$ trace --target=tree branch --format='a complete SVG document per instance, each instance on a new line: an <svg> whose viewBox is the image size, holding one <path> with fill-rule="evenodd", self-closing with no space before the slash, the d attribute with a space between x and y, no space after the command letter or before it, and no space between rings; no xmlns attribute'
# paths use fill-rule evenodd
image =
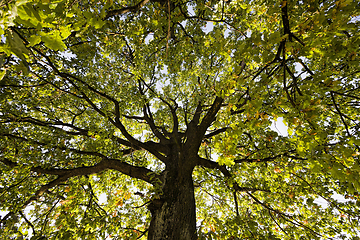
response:
<svg viewBox="0 0 360 240"><path fill-rule="evenodd" d="M9 116L9 119L4 121L4 123L11 122L24 122L33 124L38 126L49 127L50 127L63 132L70 135L76 135L89 136L88 134L88 130L83 129L75 126L73 124L65 123L61 121L48 122L36 119L32 117L25 117L17 116L13 114L15 116ZM67 127L77 130L77 132L73 132L64 130L63 128L57 127L56 126L56 125L60 126Z"/></svg>
<svg viewBox="0 0 360 240"><path fill-rule="evenodd" d="M89 131L75 126L72 124L64 123L60 121L55 121L52 123L43 121L30 117L16 117L14 118L4 122L25 122L40 126L47 126L66 133L66 134L73 135L79 135L91 137L89 134ZM125 146L131 147L131 149L125 149L120 151L124 154L122 155L127 155L135 151L135 150L139 150L142 149L133 145L129 142L116 136L112 136L111 139ZM72 128L78 131L79 132L71 132L55 126L53 125L58 125ZM147 142L148 145L152 145L153 147L158 146L158 144L149 142ZM37 144L42 145L46 145L43 143L37 142ZM23 138L23 140L29 141L28 140L28 139ZM75 150L73 149L68 149L73 151ZM7 136L11 137L10 135Z"/></svg>
<svg viewBox="0 0 360 240"><path fill-rule="evenodd" d="M165 153L167 152L167 149L162 145L149 141L144 143L133 138L126 130L122 124L119 120L114 122L115 126L118 127L123 134L129 141L124 140L115 136L111 137L119 143L132 148L133 149L126 149L121 151L125 155L129 154L135 150L145 149L151 153L161 161L166 161L166 157L159 153L159 151ZM94 152L90 152L82 151L75 149L58 146L51 146L49 147L57 148L63 150L69 150L76 153L105 157L98 153ZM5 133L0 133L0 136L6 136L19 139L26 141L30 141L38 145L45 146L50 146L44 143L33 140L26 139L26 138ZM47 125L43 122L35 120L37 119L25 118L24 121L30 122L34 124L46 126ZM81 130L86 131L86 135L84 131L80 134L83 135L88 136L88 131L83 129ZM68 132L63 130L61 131Z"/></svg>
<svg viewBox="0 0 360 240"><path fill-rule="evenodd" d="M300 223L294 219L292 215L289 215L282 212L278 210L273 208L262 202L249 192L246 193L256 202L268 210L276 213L283 217L286 220L292 223L292 224L300 226L304 228L305 229L309 230L313 235L318 236L322 236L322 235L316 232L310 228L305 225L301 223Z"/></svg>
<svg viewBox="0 0 360 240"><path fill-rule="evenodd" d="M240 216L238 207L238 203L236 191L234 191L233 194L235 205L236 215L239 217Z"/></svg>
<svg viewBox="0 0 360 240"><path fill-rule="evenodd" d="M202 104L200 100L196 108L193 118L190 123L192 125L197 126L199 123L200 118L202 111Z"/></svg>
<svg viewBox="0 0 360 240"><path fill-rule="evenodd" d="M343 123L346 129L346 131L349 137L351 136L350 132L343 116L343 115L340 110L335 100L335 99L334 95L332 91L330 91L331 97L334 105L337 111L340 116L341 120Z"/></svg>
<svg viewBox="0 0 360 240"><path fill-rule="evenodd" d="M152 92L157 95L158 98L169 107L170 111L172 115L173 121L173 131L172 131L175 135L178 131L178 128L179 124L177 114L176 116L176 111L178 107L178 106L175 100L171 99L170 100L175 103L175 107L174 107L167 101L158 94L141 78L140 79L142 83ZM163 139L163 141L168 140L159 132L158 132L154 122L150 108L149 104L145 105L144 114L150 120L149 125L154 127L152 127L152 128L155 135L159 135L160 140ZM139 92L143 95L145 95L141 92ZM147 115L146 111L147 111L149 115Z"/></svg>
<svg viewBox="0 0 360 240"><path fill-rule="evenodd" d="M156 145L157 146L161 146L158 144L154 144L156 143L150 144L153 142L142 143L144 142L139 141L129 134L125 127L119 119L119 118L116 117L115 122L116 126L120 129L121 132L129 142L135 146L142 148L148 151L160 160L160 161L165 162L167 161L167 158L158 151L159 150L152 148Z"/></svg>
<svg viewBox="0 0 360 240"><path fill-rule="evenodd" d="M93 166L89 167L85 167L70 169L45 169L41 167L33 167L29 170L41 173L62 176L67 176L67 178L80 175L87 175L95 173L102 171L106 169L115 169L129 176L141 179L145 181L149 182L150 180L149 176L145 176L153 172L146 168L142 168L131 165L120 161L116 159L110 159L101 153L88 151L83 151L76 149L58 146L50 146L48 147L57 148L63 150L68 150L78 154L83 155L96 156L102 159L99 163ZM41 146L48 146L47 144L17 136L9 134L3 134L1 135L19 139L23 141L31 142ZM13 162L7 158L1 158L0 161L10 167L14 167L19 166L18 164ZM130 154L134 149L126 149L122 150L123 154Z"/></svg>
<svg viewBox="0 0 360 240"><path fill-rule="evenodd" d="M36 235L36 233L35 229L33 225L22 212L23 211L19 211L20 215L31 228L33 232L34 235Z"/></svg>
<svg viewBox="0 0 360 240"><path fill-rule="evenodd" d="M248 158L235 160L234 162L237 163L241 163L248 162L246 163L259 162L267 162L272 161L284 155L282 154L278 154L280 155L276 155L272 157L268 157L260 159L250 159Z"/></svg>
<svg viewBox="0 0 360 240"><path fill-rule="evenodd" d="M204 139L209 138L210 138L219 134L225 132L229 129L229 127L225 127L225 128L218 129L210 133L205 135L204 138Z"/></svg>
<svg viewBox="0 0 360 240"><path fill-rule="evenodd" d="M166 142L167 140L165 136L159 131L155 124L155 122L153 118L153 116L151 112L150 107L147 103L143 108L144 118L147 123L150 127L153 133L160 141L161 142Z"/></svg>
<svg viewBox="0 0 360 240"><path fill-rule="evenodd" d="M197 165L212 169L216 169L222 172L223 175L227 178L228 178L232 179L233 177L231 173L229 172L225 166L220 165L216 162L199 157L197 157L196 162L197 160ZM255 188L247 187L240 187L237 182L234 182L233 187L236 192L247 192L251 191L253 192L258 191L271 192L268 190Z"/></svg>
<svg viewBox="0 0 360 240"><path fill-rule="evenodd" d="M117 15L121 15L125 14L129 12L133 12L133 13L138 11L139 10L149 2L151 0L142 0L137 4L133 6L129 7L126 7L119 9L109 11L103 20L107 20L109 18Z"/></svg>
<svg viewBox="0 0 360 240"><path fill-rule="evenodd" d="M220 109L224 99L220 97L217 96L214 101L210 109L209 109L204 117L201 122L198 128L198 133L200 136L204 136L207 129L211 124L214 120L216 115Z"/></svg>
<svg viewBox="0 0 360 240"><path fill-rule="evenodd" d="M275 223L285 234L286 235L288 236L287 232L281 227L273 216L270 210L268 210L268 212L271 218Z"/></svg>
<svg viewBox="0 0 360 240"><path fill-rule="evenodd" d="M128 176L142 180L152 184L156 182L150 175L155 173L147 168L135 166L115 159L109 159L104 157L100 162L92 166L87 166L70 169L45 168L41 167L31 167L30 171L43 174L46 174L59 176L60 182L58 182L54 185L57 185L61 182L63 182L72 177L89 175L93 174L98 173L105 170L110 169L116 170ZM0 161L6 165L13 168L20 165L14 162L7 158L1 158ZM54 186L50 184L48 188L41 190L41 194L49 189Z"/></svg>

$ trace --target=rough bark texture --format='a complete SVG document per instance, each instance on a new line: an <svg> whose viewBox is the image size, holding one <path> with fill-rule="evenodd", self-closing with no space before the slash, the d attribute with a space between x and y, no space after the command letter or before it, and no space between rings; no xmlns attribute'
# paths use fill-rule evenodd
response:
<svg viewBox="0 0 360 240"><path fill-rule="evenodd" d="M154 200L149 207L152 215L152 219L150 225L148 239L151 240L170 239L189 240L196 239L196 228L195 207L194 190L191 176L175 176L174 172L167 174L172 176L167 178L164 189L167 193L162 196L161 199Z"/></svg>
<svg viewBox="0 0 360 240"><path fill-rule="evenodd" d="M148 240L161 240L165 239L178 240L193 240L197 239L196 228L196 213L194 191L192 176L192 171L197 164L199 159L198 152L201 142L205 135L208 128L214 120L217 113L220 110L223 99L219 97L216 97L211 107L200 121L202 110L202 106L200 102L199 103L193 117L192 121L188 124L187 129L184 135L178 132L178 119L174 110L172 111L174 124L173 131L166 145L168 149L165 160L166 168L162 175L162 184L160 187L162 193L159 199L154 199L149 206L152 216L148 236Z"/></svg>
<svg viewBox="0 0 360 240"><path fill-rule="evenodd" d="M166 170L164 171L162 187L160 186L163 193L159 199L155 199L149 206L152 216L148 236L148 240L160 240L164 239L189 240L197 239L196 230L195 200L194 195L194 189L192 177L193 166L191 157L175 150L172 159L171 164L167 165Z"/></svg>

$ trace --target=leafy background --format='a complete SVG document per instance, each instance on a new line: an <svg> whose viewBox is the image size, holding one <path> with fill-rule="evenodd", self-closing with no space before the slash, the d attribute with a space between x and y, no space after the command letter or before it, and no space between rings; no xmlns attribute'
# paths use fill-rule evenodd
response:
<svg viewBox="0 0 360 240"><path fill-rule="evenodd" d="M118 139L129 138L110 120L114 115L114 102L118 102L121 121L130 135L142 142L159 141L153 129L140 118L144 106L164 133L171 132L175 124L172 113L175 108L179 123L179 132L184 132L200 101L205 108L211 106L215 97L226 99L222 108L206 134L219 133L204 140L199 149L199 157L218 162L217 168L198 166L193 173L196 195L198 235L200 239L318 239L323 238L358 239L359 203L359 98L359 2L346 0L338 1L205 1L176 2L148 1L24 1L1 2L0 90L1 112L1 210L6 211L6 222L0 229L2 235L20 239L26 236L52 238L97 239L109 236L120 239L145 238L150 218L146 205L162 193L159 188L150 184L164 168L164 163L146 151L131 151ZM102 171L96 167L104 156L132 166L147 168L153 172L144 181L126 176L117 169ZM74 173L68 178L51 170L81 169L95 169L93 174ZM276 132L270 125L282 117L288 128L287 137ZM320 197L328 202L327 208L323 208L315 201ZM332 198L334 193L343 196L347 201ZM226 176L220 166L225 166L230 175ZM106 203L98 199L106 193ZM25 214L26 205L32 210Z"/></svg>

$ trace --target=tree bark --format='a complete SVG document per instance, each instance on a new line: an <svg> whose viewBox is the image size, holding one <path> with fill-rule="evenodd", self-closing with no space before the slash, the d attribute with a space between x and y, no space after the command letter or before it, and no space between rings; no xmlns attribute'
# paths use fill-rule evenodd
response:
<svg viewBox="0 0 360 240"><path fill-rule="evenodd" d="M148 235L148 240L161 240L165 239L182 240L193 240L197 239L196 228L196 219L195 206L194 189L192 177L192 173L193 167L189 167L189 163L181 166L181 164L177 164L174 166L167 166L164 172L164 180L160 188L162 191L162 196L158 199L154 199L148 208L151 211L152 217L150 224Z"/></svg>

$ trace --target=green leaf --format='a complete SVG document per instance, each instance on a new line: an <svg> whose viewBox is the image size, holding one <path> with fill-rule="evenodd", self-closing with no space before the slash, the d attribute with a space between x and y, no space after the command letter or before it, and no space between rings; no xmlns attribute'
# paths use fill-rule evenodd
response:
<svg viewBox="0 0 360 240"><path fill-rule="evenodd" d="M38 35L32 35L28 40L29 42L28 47L30 47L35 46L35 45L40 43L41 41L41 37Z"/></svg>
<svg viewBox="0 0 360 240"><path fill-rule="evenodd" d="M0 70L0 79L1 81L4 77L6 73L6 70Z"/></svg>
<svg viewBox="0 0 360 240"><path fill-rule="evenodd" d="M45 46L55 51L62 51L67 48L66 47L66 46L62 40L61 36L59 32L60 31L54 31L50 33L45 35L43 35L41 36L41 40L44 42Z"/></svg>
<svg viewBox="0 0 360 240"><path fill-rule="evenodd" d="M23 41L16 32L12 31L8 31L6 35L7 41L10 47L12 52L21 59L25 59L24 54L29 54L29 51L24 44Z"/></svg>
<svg viewBox="0 0 360 240"><path fill-rule="evenodd" d="M92 18L90 21L90 25L94 26L96 28L94 29L98 29L101 28L105 23L105 22L98 18Z"/></svg>
<svg viewBox="0 0 360 240"><path fill-rule="evenodd" d="M60 30L61 35L62 39L66 39L67 37L71 35L71 26L69 25L65 27L61 27Z"/></svg>

